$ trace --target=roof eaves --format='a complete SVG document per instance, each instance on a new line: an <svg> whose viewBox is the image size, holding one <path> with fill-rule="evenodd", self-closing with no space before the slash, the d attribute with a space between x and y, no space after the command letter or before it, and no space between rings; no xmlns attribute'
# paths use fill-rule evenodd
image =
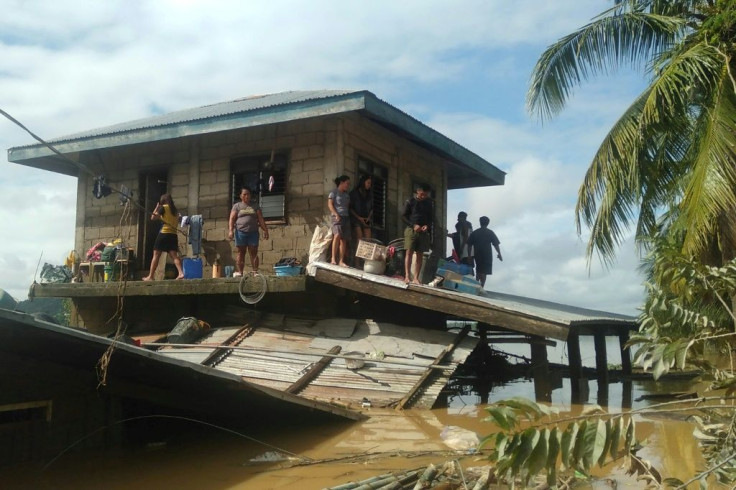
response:
<svg viewBox="0 0 736 490"><path fill-rule="evenodd" d="M505 178L505 173L476 154L408 114L376 97L373 93L366 92L365 110L375 118L402 129L414 137L435 148L449 157L463 163L474 170L490 179L498 185L504 184Z"/></svg>
<svg viewBox="0 0 736 490"><path fill-rule="evenodd" d="M308 99L296 103L291 102L254 109L221 114L213 117L203 117L162 125L158 125L85 137L58 139L52 142L54 147L62 153L70 153L151 142L217 132L285 122L361 110L365 108L365 91ZM16 163L52 156L53 152L41 144L9 148L8 153L8 161Z"/></svg>

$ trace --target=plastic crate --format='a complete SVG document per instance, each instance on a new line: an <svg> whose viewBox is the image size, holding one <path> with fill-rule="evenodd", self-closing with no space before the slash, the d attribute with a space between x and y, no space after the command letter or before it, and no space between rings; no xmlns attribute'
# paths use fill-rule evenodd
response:
<svg viewBox="0 0 736 490"><path fill-rule="evenodd" d="M276 276L296 276L301 274L302 270L302 266L274 266L274 269Z"/></svg>
<svg viewBox="0 0 736 490"><path fill-rule="evenodd" d="M356 252L356 257L368 260L386 260L387 247L382 245L379 243L370 242L365 240L360 240Z"/></svg>

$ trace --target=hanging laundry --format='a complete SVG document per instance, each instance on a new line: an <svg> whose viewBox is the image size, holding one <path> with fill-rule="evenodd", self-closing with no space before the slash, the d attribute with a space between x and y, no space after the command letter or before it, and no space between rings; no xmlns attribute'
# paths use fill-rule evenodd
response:
<svg viewBox="0 0 736 490"><path fill-rule="evenodd" d="M100 199L109 195L112 193L112 189L105 183L105 177L101 175L94 179L93 191L93 195L98 199Z"/></svg>
<svg viewBox="0 0 736 490"><path fill-rule="evenodd" d="M269 193L270 192L272 191L275 184L275 180L273 175L272 175L269 177L268 186Z"/></svg>
<svg viewBox="0 0 736 490"><path fill-rule="evenodd" d="M201 253L202 231L203 223L203 219L202 215L192 215L189 219L189 231L188 242L191 246L193 255L198 255Z"/></svg>

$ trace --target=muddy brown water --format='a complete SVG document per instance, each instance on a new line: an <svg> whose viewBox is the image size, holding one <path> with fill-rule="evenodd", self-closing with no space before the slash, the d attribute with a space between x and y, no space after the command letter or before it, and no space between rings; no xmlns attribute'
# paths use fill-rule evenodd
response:
<svg viewBox="0 0 736 490"><path fill-rule="evenodd" d="M313 424L288 420L278 426L258 426L237 434L187 421L162 419L157 424L157 436L147 443L114 451L70 451L51 461L0 469L0 489L194 489L224 490L239 489L320 489L396 471L412 469L456 459L466 468L488 464L484 453L451 453L443 440L443 428L458 427L474 433L481 438L496 431L496 427L486 420L485 403L517 396L534 398L533 384L526 379L507 383L458 386L445 397L445 407L431 410L409 410L401 412L367 408L369 419L361 422L337 422ZM660 417L637 417L637 439L647 441L639 456L648 460L665 476L687 480L704 467L704 461L692 436L692 426L685 421ZM693 391L693 385L687 380L664 381L640 380L628 384L612 383L604 393L591 380L587 403L606 401L609 412L620 412L631 401L632 409L648 406L655 402L637 399L645 394ZM619 462L594 471L595 478L584 486L588 488L645 488L643 483L626 474ZM562 386L552 392L552 404L564 412L578 413L582 407L570 403L569 380L563 380ZM254 462L271 457L276 452L293 460Z"/></svg>

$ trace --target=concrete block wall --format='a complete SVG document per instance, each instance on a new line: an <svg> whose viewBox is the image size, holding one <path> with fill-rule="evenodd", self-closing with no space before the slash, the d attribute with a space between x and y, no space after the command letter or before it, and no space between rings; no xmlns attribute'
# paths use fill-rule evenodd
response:
<svg viewBox="0 0 736 490"><path fill-rule="evenodd" d="M114 187L126 186L134 191L136 201L141 197L140 174L159 170L167 173L168 189L182 215L202 214L204 221L203 236L204 240L205 278L211 275L211 265L218 255L223 265L234 265L236 251L233 243L227 240L228 222L231 205L231 160L237 157L275 152L288 154L286 222L269 224L269 240L261 239L259 250L261 270L267 271L282 257L295 257L306 261L314 227L327 222L327 195L334 186L334 178L344 172L357 184L357 159L362 156L388 168L387 223L389 237L400 237L404 231L400 218L405 200L412 194L412 180L424 180L436 190L437 219L441 224L446 221L444 162L441 158L356 114L303 120L133 146L107 149L83 156L84 163L100 171ZM77 229L75 247L81 255L95 243L121 238L130 246L137 247L140 219L150 219L135 208L127 209L121 206L116 193L99 200L92 196L92 178L81 176L78 187ZM184 236L179 235L180 250L186 255L191 251ZM444 246L444 239L435 242Z"/></svg>

